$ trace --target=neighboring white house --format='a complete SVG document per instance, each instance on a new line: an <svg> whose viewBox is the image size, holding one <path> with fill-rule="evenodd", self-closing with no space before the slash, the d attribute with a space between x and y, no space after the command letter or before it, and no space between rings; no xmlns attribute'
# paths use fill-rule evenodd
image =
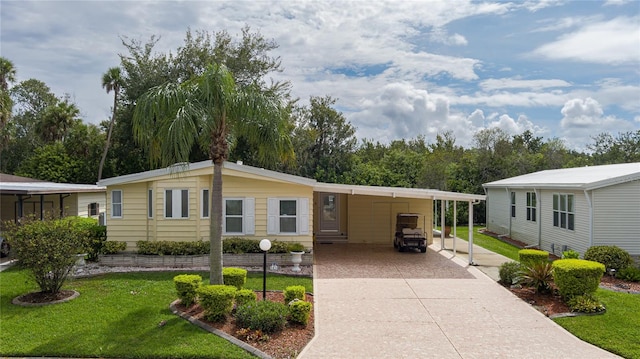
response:
<svg viewBox="0 0 640 359"><path fill-rule="evenodd" d="M571 249L583 254L590 246L615 245L627 251L634 256L640 256L640 163L618 164L542 171L483 184L487 198L487 230L509 237L550 252L560 256L564 250Z"/></svg>

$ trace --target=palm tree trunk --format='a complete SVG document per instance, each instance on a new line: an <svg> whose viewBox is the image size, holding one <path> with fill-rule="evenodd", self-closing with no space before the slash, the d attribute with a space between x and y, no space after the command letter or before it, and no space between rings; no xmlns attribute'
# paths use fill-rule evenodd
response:
<svg viewBox="0 0 640 359"><path fill-rule="evenodd" d="M222 270L223 266L222 243L222 208L223 204L222 193L222 169L224 161L214 161L214 169L211 194L211 202L210 249L210 284L223 284L223 279Z"/></svg>

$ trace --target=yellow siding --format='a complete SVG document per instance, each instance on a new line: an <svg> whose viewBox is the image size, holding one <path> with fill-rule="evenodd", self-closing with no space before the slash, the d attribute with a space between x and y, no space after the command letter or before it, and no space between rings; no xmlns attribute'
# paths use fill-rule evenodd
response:
<svg viewBox="0 0 640 359"><path fill-rule="evenodd" d="M172 176L163 176L151 181L112 187L108 187L107 200L111 201L111 190L123 189L123 218L110 218L110 202L107 207L108 217L108 240L125 241L129 244L126 250L135 251L135 243L140 240L181 241L209 240L209 218L201 218L201 190L210 188L212 176L209 170L198 170L188 175ZM312 248L312 228L309 228L309 234L301 236L289 236L285 235L267 236L267 199L274 197L298 198L303 197L309 198L309 212L312 217L312 188L295 184L223 175L223 197L255 198L255 235L251 236L246 235L242 237L257 239L268 238L272 240L300 242L308 248ZM164 218L165 189L185 189L189 190L189 218L185 219ZM147 217L147 189L153 189L153 218Z"/></svg>
<svg viewBox="0 0 640 359"><path fill-rule="evenodd" d="M392 245L392 237L395 230L396 214L402 212L420 213L425 216L424 229L428 239L432 237L432 221L433 201L425 199L416 199L396 198L354 195L348 197L348 212L349 220L348 239L349 243L364 243L387 244Z"/></svg>

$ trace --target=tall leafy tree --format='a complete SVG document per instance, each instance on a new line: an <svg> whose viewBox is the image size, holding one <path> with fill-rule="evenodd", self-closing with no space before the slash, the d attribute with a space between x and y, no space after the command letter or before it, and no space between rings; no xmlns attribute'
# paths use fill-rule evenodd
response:
<svg viewBox="0 0 640 359"><path fill-rule="evenodd" d="M210 65L204 73L181 83L170 83L150 89L138 100L133 117L134 136L149 152L151 160L166 166L189 160L190 153L195 145L206 150L214 165L211 195L212 215L210 219L210 283L215 284L222 284L222 170L223 164L229 153L228 138L232 135L236 137L241 136L258 149L257 154L260 158L275 161L292 156L293 150L286 130L288 122L282 108L281 99L261 91L257 86L249 86L242 88L236 85L233 76L225 66Z"/></svg>
<svg viewBox="0 0 640 359"><path fill-rule="evenodd" d="M300 123L295 133L296 147L300 161L298 162L299 172L302 176L309 177L325 182L337 182L343 180L343 175L351 169L352 157L357 141L355 134L355 129L345 118L342 114L333 108L336 100L330 97L310 97L310 107L301 109Z"/></svg>
<svg viewBox="0 0 640 359"><path fill-rule="evenodd" d="M110 144L117 111L118 97L122 84L122 79L120 67L112 67L103 74L102 81L102 86L106 91L107 93L114 92L114 97L111 120L110 121L104 149L100 162L98 172L98 181L102 180L102 173Z"/></svg>
<svg viewBox="0 0 640 359"><path fill-rule="evenodd" d="M71 126L80 120L79 118L80 112L76 105L72 103L66 98L55 105L47 107L44 112L42 117L36 125L36 129L42 140L46 143L65 140L64 139Z"/></svg>
<svg viewBox="0 0 640 359"><path fill-rule="evenodd" d="M12 83L16 81L16 70L12 62L4 57L0 57L0 133L4 135L4 129L11 115L13 103L9 94L9 83ZM4 140L0 144L0 148L3 148Z"/></svg>

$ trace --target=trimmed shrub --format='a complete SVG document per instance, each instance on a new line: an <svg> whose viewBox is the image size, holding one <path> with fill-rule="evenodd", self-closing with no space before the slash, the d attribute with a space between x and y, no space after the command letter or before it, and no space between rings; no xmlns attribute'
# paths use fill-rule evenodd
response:
<svg viewBox="0 0 640 359"><path fill-rule="evenodd" d="M263 253L259 246L260 241L237 237L223 239L223 253L237 254L248 253ZM304 251L304 246L297 242L282 242L274 240L268 253L288 253L293 250L290 248L300 248L301 245Z"/></svg>
<svg viewBox="0 0 640 359"><path fill-rule="evenodd" d="M572 312L591 313L598 313L603 312L606 310L604 305L601 302L591 295L579 295L568 300L567 305L571 308Z"/></svg>
<svg viewBox="0 0 640 359"><path fill-rule="evenodd" d="M601 263L605 266L606 269L614 269L615 271L619 271L627 267L633 263L630 254L617 246L592 246L584 253L584 259Z"/></svg>
<svg viewBox="0 0 640 359"><path fill-rule="evenodd" d="M256 302L257 300L257 296L255 292L251 290L247 289L241 289L236 292L236 293L235 299L236 307L239 307L246 304Z"/></svg>
<svg viewBox="0 0 640 359"><path fill-rule="evenodd" d="M289 303L289 322L301 324L306 326L308 323L310 317L310 313L312 308L312 304L308 302L299 300L294 300Z"/></svg>
<svg viewBox="0 0 640 359"><path fill-rule="evenodd" d="M636 268L632 266L628 266L628 267L617 272L616 273L616 278L623 279L621 280L636 282L640 282L640 269Z"/></svg>
<svg viewBox="0 0 640 359"><path fill-rule="evenodd" d="M291 252L303 252L307 249L301 243L297 243L297 242L295 243L289 243L288 247L288 251Z"/></svg>
<svg viewBox="0 0 640 359"><path fill-rule="evenodd" d="M163 241L137 241L137 253L143 255L202 255L209 254L210 250L210 243L207 241L191 241L185 242Z"/></svg>
<svg viewBox="0 0 640 359"><path fill-rule="evenodd" d="M223 281L225 285L235 286L238 290L242 289L246 282L247 274L247 270L239 268L229 267L224 267L223 270Z"/></svg>
<svg viewBox="0 0 640 359"><path fill-rule="evenodd" d="M301 286L297 285L299 286L289 286L285 288L284 293L284 300L285 304L287 304L296 299L303 301L305 300L305 286Z"/></svg>
<svg viewBox="0 0 640 359"><path fill-rule="evenodd" d="M604 265L600 263L592 261L577 259L561 259L553 262L553 275L555 283L563 299L567 301L576 296L593 294L597 289L605 269Z"/></svg>
<svg viewBox="0 0 640 359"><path fill-rule="evenodd" d="M579 259L580 255L579 252L572 250L567 250L569 251L564 251L562 254L562 259Z"/></svg>
<svg viewBox="0 0 640 359"><path fill-rule="evenodd" d="M512 261L506 262L501 265L499 269L500 282L505 285L509 285L516 284L519 279L521 269L521 265L519 262Z"/></svg>
<svg viewBox="0 0 640 359"><path fill-rule="evenodd" d="M102 254L116 254L120 252L125 251L127 246L127 243L123 241L106 241L103 245L101 251Z"/></svg>
<svg viewBox="0 0 640 359"><path fill-rule="evenodd" d="M33 278L42 292L54 294L59 292L66 279L76 262L76 254L83 253L86 247L87 232L80 226L74 226L74 221L70 219L63 220L56 219L52 220L26 220L20 225L13 223L8 224L4 233L6 237L11 243L16 257L24 268L28 269Z"/></svg>
<svg viewBox="0 0 640 359"><path fill-rule="evenodd" d="M182 304L188 307L195 302L197 293L197 289L201 286L202 282L202 278L200 275L188 274L181 274L183 275L178 275L173 278L174 283L178 297L181 300Z"/></svg>
<svg viewBox="0 0 640 359"><path fill-rule="evenodd" d="M540 262L548 262L549 254L547 251L540 250L534 249L521 249L518 253L520 263L525 266L528 266L533 263Z"/></svg>
<svg viewBox="0 0 640 359"><path fill-rule="evenodd" d="M278 302L264 301L258 301L238 307L236 311L235 316L238 325L244 328L248 328L252 330L259 330L265 333L273 333L282 330L286 324L288 312L288 308L283 304Z"/></svg>
<svg viewBox="0 0 640 359"><path fill-rule="evenodd" d="M520 281L523 285L535 288L536 292L545 293L550 292L553 279L553 273L554 271L552 263L547 261L543 262L535 261L526 266L522 266Z"/></svg>
<svg viewBox="0 0 640 359"><path fill-rule="evenodd" d="M235 286L219 285L206 285L198 288L197 291L199 302L204 311L205 319L212 321L221 321L226 318L226 316L230 314L233 308L233 302L237 290Z"/></svg>

